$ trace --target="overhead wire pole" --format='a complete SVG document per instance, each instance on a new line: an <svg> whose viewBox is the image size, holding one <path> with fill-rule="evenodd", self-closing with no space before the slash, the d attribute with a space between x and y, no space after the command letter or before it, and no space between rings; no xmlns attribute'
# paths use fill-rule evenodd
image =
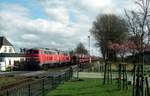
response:
<svg viewBox="0 0 150 96"><path fill-rule="evenodd" d="M88 36L89 42L89 55L91 56L91 52L90 51L91 51L90 44L90 35ZM90 57L89 60L90 58L89 63L91 63L91 57Z"/></svg>
<svg viewBox="0 0 150 96"><path fill-rule="evenodd" d="M90 36L88 36L89 43L88 41L89 45L89 56L90 54Z"/></svg>

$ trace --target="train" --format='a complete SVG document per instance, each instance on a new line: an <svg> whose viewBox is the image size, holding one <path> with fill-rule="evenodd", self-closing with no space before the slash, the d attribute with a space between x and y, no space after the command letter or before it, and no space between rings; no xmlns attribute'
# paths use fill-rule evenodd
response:
<svg viewBox="0 0 150 96"><path fill-rule="evenodd" d="M27 50L26 49L25 58L26 56L26 61L28 65L29 67L30 65L30 69L36 69L34 70L41 69L46 69L50 67L55 67L69 65L81 64L94 61L98 60L98 57L88 55L80 54L76 54L72 55L66 54L63 52L56 50L49 49L45 48L32 48Z"/></svg>

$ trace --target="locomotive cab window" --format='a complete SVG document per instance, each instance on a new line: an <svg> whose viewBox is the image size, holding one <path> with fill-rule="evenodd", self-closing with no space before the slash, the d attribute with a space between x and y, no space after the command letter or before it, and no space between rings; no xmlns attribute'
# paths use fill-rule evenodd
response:
<svg viewBox="0 0 150 96"><path fill-rule="evenodd" d="M43 51L39 51L39 54L44 54L44 52Z"/></svg>
<svg viewBox="0 0 150 96"><path fill-rule="evenodd" d="M32 53L35 54L39 54L39 51L37 50L33 50Z"/></svg>
<svg viewBox="0 0 150 96"><path fill-rule="evenodd" d="M32 54L32 50L28 50L27 53L28 54Z"/></svg>
<svg viewBox="0 0 150 96"><path fill-rule="evenodd" d="M29 54L39 54L39 50L30 50L26 53Z"/></svg>

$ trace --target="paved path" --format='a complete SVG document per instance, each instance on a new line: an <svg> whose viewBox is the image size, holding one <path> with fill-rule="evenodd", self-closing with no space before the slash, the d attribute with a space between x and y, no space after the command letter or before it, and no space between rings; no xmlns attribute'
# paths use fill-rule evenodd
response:
<svg viewBox="0 0 150 96"><path fill-rule="evenodd" d="M104 77L104 73L94 72L79 72L79 77L82 78L103 78ZM114 78L118 75L115 74L114 73L112 77ZM74 75L75 78L77 76L77 72L75 72Z"/></svg>
<svg viewBox="0 0 150 96"><path fill-rule="evenodd" d="M79 78L104 78L104 73L96 72L79 72ZM128 81L132 81L130 82L133 83L133 76L130 74L128 74ZM113 74L112 77L113 79L119 77L117 75L119 74ZM77 77L77 72L75 72L74 75L74 77ZM150 78L148 78L148 81L150 85Z"/></svg>
<svg viewBox="0 0 150 96"><path fill-rule="evenodd" d="M79 72L79 78L104 78L104 73L96 72ZM128 75L128 81L132 81L133 77L129 74ZM113 79L117 78L118 76L117 72L115 75L115 72L112 76ZM75 72L74 75L74 77L77 77L77 72Z"/></svg>

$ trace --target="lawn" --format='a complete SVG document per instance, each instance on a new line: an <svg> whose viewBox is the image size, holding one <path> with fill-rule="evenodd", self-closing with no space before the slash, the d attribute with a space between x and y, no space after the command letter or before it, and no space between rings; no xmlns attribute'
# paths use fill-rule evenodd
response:
<svg viewBox="0 0 150 96"><path fill-rule="evenodd" d="M83 81L72 81L66 82L58 87L57 88L56 90L49 92L47 96L132 96L131 91L131 86L128 87L130 88L126 91L119 91L117 88L117 83L114 82L112 85L104 85L102 84L103 80L101 79L83 79Z"/></svg>
<svg viewBox="0 0 150 96"><path fill-rule="evenodd" d="M7 84L8 83L16 81L16 78L12 77L0 77L0 86L3 85Z"/></svg>
<svg viewBox="0 0 150 96"><path fill-rule="evenodd" d="M3 86L8 84L13 83L17 81L25 79L22 77L0 77L0 86Z"/></svg>

